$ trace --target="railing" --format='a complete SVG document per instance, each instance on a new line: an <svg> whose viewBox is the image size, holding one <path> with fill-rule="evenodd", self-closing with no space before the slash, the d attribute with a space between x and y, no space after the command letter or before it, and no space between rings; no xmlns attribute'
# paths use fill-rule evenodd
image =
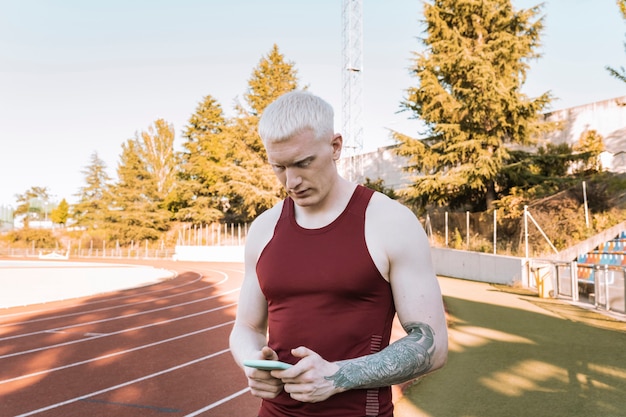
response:
<svg viewBox="0 0 626 417"><path fill-rule="evenodd" d="M551 297L589 304L598 309L622 314L626 314L626 267L613 265L589 265L579 264L575 261L567 262L539 259L530 259L529 264L530 286L536 288L540 297Z"/></svg>
<svg viewBox="0 0 626 417"><path fill-rule="evenodd" d="M123 248L99 249L93 248L69 250L70 252L55 251L27 248L12 248L0 249L0 257L44 258L48 257L53 258L49 255L56 254L59 258L63 257L74 258L96 258L119 259L171 259L175 252L174 248L151 249L135 247L137 248Z"/></svg>

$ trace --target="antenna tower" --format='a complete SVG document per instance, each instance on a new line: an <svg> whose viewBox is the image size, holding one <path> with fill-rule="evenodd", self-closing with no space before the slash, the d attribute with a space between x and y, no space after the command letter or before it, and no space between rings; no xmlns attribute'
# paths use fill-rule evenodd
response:
<svg viewBox="0 0 626 417"><path fill-rule="evenodd" d="M350 157L360 153L363 147L363 124L362 120L363 108L362 50L363 46L362 34L363 30L362 19L362 0L343 0L343 33L342 108L343 135L346 153Z"/></svg>

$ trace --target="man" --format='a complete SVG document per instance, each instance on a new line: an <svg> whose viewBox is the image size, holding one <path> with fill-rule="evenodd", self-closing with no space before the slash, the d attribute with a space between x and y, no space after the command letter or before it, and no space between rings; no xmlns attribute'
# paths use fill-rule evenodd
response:
<svg viewBox="0 0 626 417"><path fill-rule="evenodd" d="M327 102L307 92L293 91L282 96L266 108L259 123L259 131L275 174L287 191L288 198L258 217L250 227L245 250L245 272L235 324L230 339L231 351L238 364L251 359L278 360L295 365L286 370L261 370L244 366L252 394L263 399L259 417L278 416L393 416L393 407L390 386L410 380L443 367L447 357L447 331L441 293L432 266L428 241L421 224L409 209L384 195L347 181L339 175L336 166L342 150L342 136L334 133L333 109ZM408 335L389 345L393 317L396 313Z"/></svg>

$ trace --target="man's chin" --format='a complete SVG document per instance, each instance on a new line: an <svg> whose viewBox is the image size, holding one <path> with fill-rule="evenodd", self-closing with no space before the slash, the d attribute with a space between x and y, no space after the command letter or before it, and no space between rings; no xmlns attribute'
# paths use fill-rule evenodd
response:
<svg viewBox="0 0 626 417"><path fill-rule="evenodd" d="M299 205L300 206L309 206L314 204L315 202L311 193L304 193L300 194L291 194L291 197L295 204Z"/></svg>

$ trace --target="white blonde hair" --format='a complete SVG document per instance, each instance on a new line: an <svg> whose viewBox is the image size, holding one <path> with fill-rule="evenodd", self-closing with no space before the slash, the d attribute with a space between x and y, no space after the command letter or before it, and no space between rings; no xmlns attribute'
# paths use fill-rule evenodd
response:
<svg viewBox="0 0 626 417"><path fill-rule="evenodd" d="M309 130L313 132L316 139L331 137L334 133L334 112L332 106L321 98L306 91L294 90L283 95L267 106L261 116L258 126L258 131L263 143L284 141L296 134Z"/></svg>

